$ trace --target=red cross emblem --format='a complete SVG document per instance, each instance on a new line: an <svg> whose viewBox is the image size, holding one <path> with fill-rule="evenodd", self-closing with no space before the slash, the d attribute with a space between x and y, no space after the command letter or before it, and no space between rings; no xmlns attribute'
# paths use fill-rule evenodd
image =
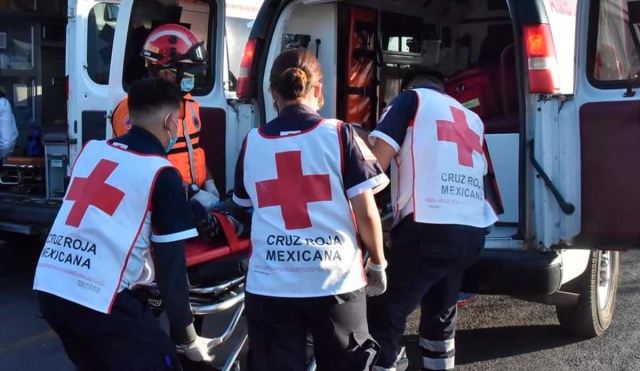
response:
<svg viewBox="0 0 640 371"><path fill-rule="evenodd" d="M437 120L437 132L438 140L441 141L456 143L457 147L459 164L463 166L473 167L473 160L472 155L474 151L483 154L484 152L481 143L481 139L479 135L469 128L464 111L454 107L450 107L453 117L453 121Z"/></svg>
<svg viewBox="0 0 640 371"><path fill-rule="evenodd" d="M304 175L302 170L301 151L276 152L277 179L266 180L256 183L256 188L259 208L280 206L286 230L304 229L312 226L307 204L313 202L332 201L330 177L328 174Z"/></svg>
<svg viewBox="0 0 640 371"><path fill-rule="evenodd" d="M75 177L66 196L66 200L75 201L70 211L65 224L77 228L82 221L89 207L94 206L110 216L114 214L124 197L125 193L118 189L105 183L109 177L117 167L117 163L108 160L102 159L93 170L87 178Z"/></svg>

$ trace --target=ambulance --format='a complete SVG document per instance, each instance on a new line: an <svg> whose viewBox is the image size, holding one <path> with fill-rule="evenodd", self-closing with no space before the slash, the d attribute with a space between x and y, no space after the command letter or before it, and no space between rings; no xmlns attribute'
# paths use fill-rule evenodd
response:
<svg viewBox="0 0 640 371"><path fill-rule="evenodd" d="M20 184L24 192L0 195L0 229L27 234L46 233L65 194L71 165L85 141L112 137L110 115L132 82L144 75L144 62L138 53L146 36L155 26L172 21L187 25L206 42L210 63L208 69L196 77L194 96L201 106L202 130L200 140L220 193L231 190L236 159L247 131L277 117L268 90L268 72L277 55L288 48L305 47L316 53L323 67L325 104L320 113L372 130L387 104L399 93L399 82L406 71L423 65L441 71L447 78L447 93L478 113L486 124L486 140L495 178L486 182L485 191L494 190L501 218L489 233L481 259L465 273L463 292L510 296L555 306L561 326L573 334L594 338L605 333L612 323L620 266L619 251L640 247L640 199L633 164L640 162L640 150L635 135L640 135L640 95L636 95L640 22L639 1L623 0L270 0L259 1L183 0L70 0L67 13L66 72L68 79L68 116L61 130L42 130L45 157L39 161L18 156L3 167L3 178ZM234 8L240 21L232 23L248 34L242 55L229 34L231 24L224 15Z"/></svg>
<svg viewBox="0 0 640 371"><path fill-rule="evenodd" d="M146 35L158 24L174 22L187 26L206 42L212 62L207 70L196 77L196 87L193 93L203 104L203 122L212 122L203 133L217 150L208 154L207 163L220 163L214 170L215 180L221 190L227 189L232 168L224 165L225 158L235 158L238 138L251 127L251 120L244 120L246 127L236 123L250 111L250 107L240 108L235 93L242 52L262 0L197 1L147 0L126 1L108 0L38 0L26 1L0 0L0 88L11 102L20 134L15 150L0 169L0 239L22 240L21 236L44 236L53 222L68 186L71 166L84 144L89 140L112 138L111 113L132 82L145 74L144 62L139 54Z"/></svg>
<svg viewBox="0 0 640 371"><path fill-rule="evenodd" d="M486 141L493 167L500 218L488 236L482 258L466 272L462 292L509 296L555 306L561 327L573 334L592 338L604 334L612 323L620 266L619 251L640 248L640 199L635 164L640 163L640 97L637 93L640 43L640 1L622 0L265 0L253 27L242 58L236 95L252 106L254 125L262 125L277 116L268 91L268 72L276 56L287 48L306 47L317 55L323 68L325 104L320 113L373 130L386 105L399 93L399 84L405 71L423 66L440 71L447 79L447 93L480 115L485 123Z"/></svg>

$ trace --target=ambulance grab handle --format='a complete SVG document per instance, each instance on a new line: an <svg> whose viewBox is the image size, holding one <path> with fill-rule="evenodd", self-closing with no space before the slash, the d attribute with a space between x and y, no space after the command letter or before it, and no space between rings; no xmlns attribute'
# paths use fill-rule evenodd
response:
<svg viewBox="0 0 640 371"><path fill-rule="evenodd" d="M550 190L556 199L562 211L567 215L571 215L575 212L575 207L572 203L568 203L563 197L539 163L537 161L535 157L534 148L534 142L532 139L529 143L529 155L531 163L534 168L538 173L543 180L545 184Z"/></svg>
<svg viewBox="0 0 640 371"><path fill-rule="evenodd" d="M640 81L640 74L636 74L633 78L629 77L625 93L624 92L623 97L628 98L636 96L636 92L632 90Z"/></svg>

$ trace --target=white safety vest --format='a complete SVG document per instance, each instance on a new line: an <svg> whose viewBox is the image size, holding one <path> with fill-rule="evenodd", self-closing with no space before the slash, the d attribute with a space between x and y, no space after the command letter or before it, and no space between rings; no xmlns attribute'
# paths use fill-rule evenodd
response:
<svg viewBox="0 0 640 371"><path fill-rule="evenodd" d="M131 253L150 208L151 193L157 174L161 169L173 166L167 159L159 156L141 155L119 148L104 141L90 141L85 147L74 165L69 187L39 259L34 281L34 290L44 291L100 312L109 314L116 295L121 289L120 284Z"/></svg>
<svg viewBox="0 0 640 371"><path fill-rule="evenodd" d="M254 207L251 238L253 250L249 262L246 290L254 294L279 297L314 297L334 295L358 290L365 286L362 255L356 236L356 228L350 204L345 194L342 175L342 146L339 131L340 122L336 120L326 120L304 132L277 137L266 137L257 128L248 133L244 161L244 184Z"/></svg>
<svg viewBox="0 0 640 371"><path fill-rule="evenodd" d="M391 191L395 214L394 225L398 224L401 219L413 213L413 217L416 222L435 224L454 224L485 228L495 223L498 219L493 209L485 198L483 177L487 172L487 163L483 148L484 134L484 125L478 115L464 107L453 98L430 89L416 89L419 99L419 105L415 118L408 128L404 142L391 165Z"/></svg>

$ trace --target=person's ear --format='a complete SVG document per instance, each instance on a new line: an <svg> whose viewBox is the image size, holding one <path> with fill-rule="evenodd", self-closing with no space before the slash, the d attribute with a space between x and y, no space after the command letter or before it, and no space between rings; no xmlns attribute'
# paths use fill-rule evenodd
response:
<svg viewBox="0 0 640 371"><path fill-rule="evenodd" d="M314 98L319 100L321 98L322 94L322 84L320 83L313 88L313 92Z"/></svg>
<svg viewBox="0 0 640 371"><path fill-rule="evenodd" d="M271 95L274 102L276 102L280 100L280 97L278 93L272 90L270 90Z"/></svg>
<svg viewBox="0 0 640 371"><path fill-rule="evenodd" d="M279 112L278 100L279 101L280 101L280 97L279 94L272 90L270 90L271 95L272 97L273 103L275 110Z"/></svg>
<svg viewBox="0 0 640 371"><path fill-rule="evenodd" d="M171 133L174 129L174 127L178 121L179 117L179 113L177 112L170 112L166 117L164 124L164 129L170 131Z"/></svg>

